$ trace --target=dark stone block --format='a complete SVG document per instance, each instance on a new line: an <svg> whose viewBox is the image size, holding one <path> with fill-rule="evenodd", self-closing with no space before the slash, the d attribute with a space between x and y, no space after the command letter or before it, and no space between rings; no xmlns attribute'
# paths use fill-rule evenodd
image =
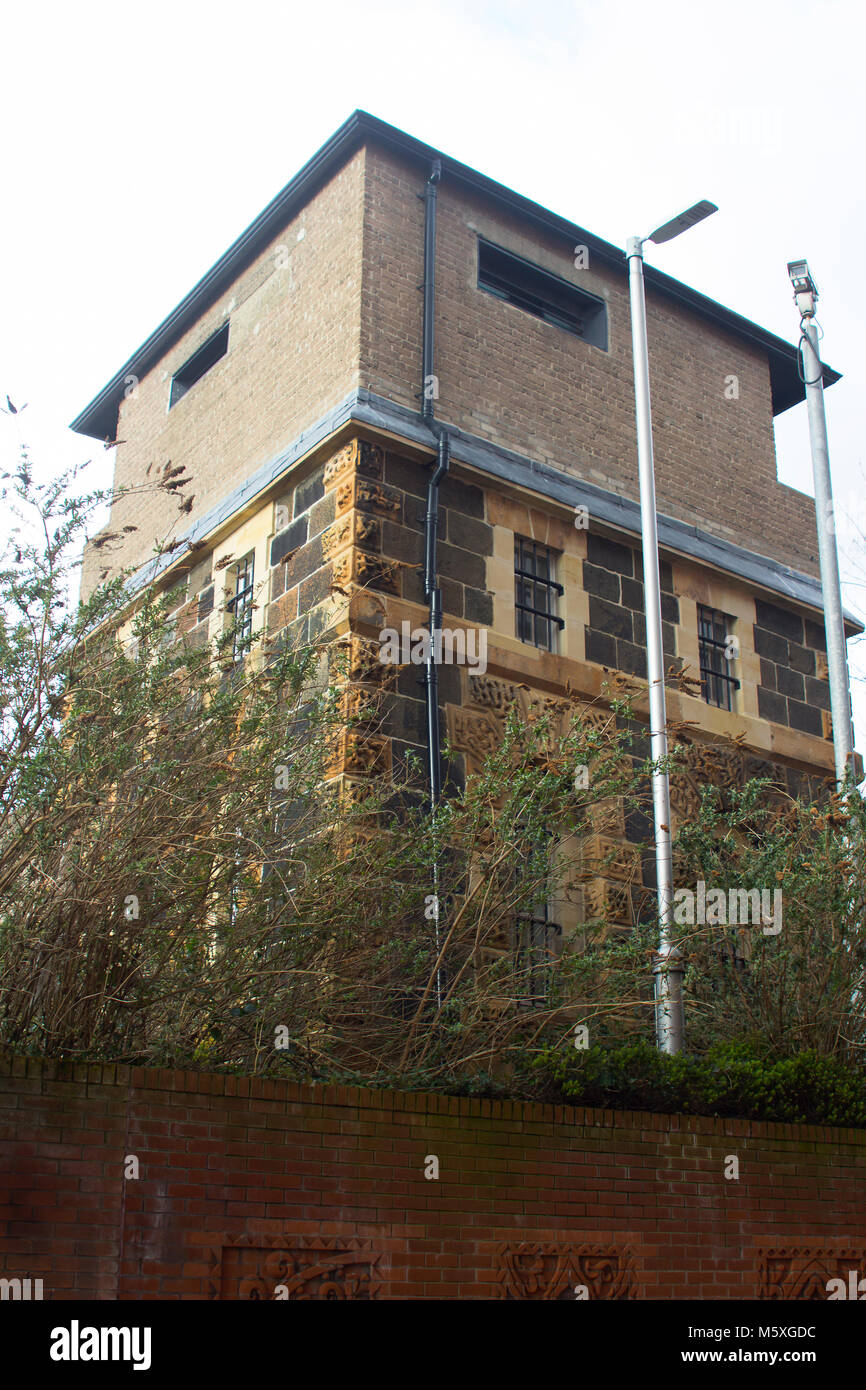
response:
<svg viewBox="0 0 866 1390"><path fill-rule="evenodd" d="M602 665L614 668L617 663L616 642L614 638L606 633L587 628L585 628L585 648L587 660Z"/></svg>
<svg viewBox="0 0 866 1390"><path fill-rule="evenodd" d="M662 560L659 567L660 571L660 587L663 592L673 593L673 585L672 568L669 562Z"/></svg>
<svg viewBox="0 0 866 1390"><path fill-rule="evenodd" d="M286 592L286 569L284 565L280 564L271 569L271 579L270 598L272 602L280 598Z"/></svg>
<svg viewBox="0 0 866 1390"><path fill-rule="evenodd" d="M676 628L671 624L663 622L662 626L663 646L663 651L665 655L676 656ZM645 642L645 634L643 630L644 625L642 621L640 623L641 629L640 633L637 631L639 623L637 616L635 619L635 635Z"/></svg>
<svg viewBox="0 0 866 1390"><path fill-rule="evenodd" d="M320 639L327 630L332 620L332 616L326 606L321 605L309 613L308 636L310 642L314 642Z"/></svg>
<svg viewBox="0 0 866 1390"><path fill-rule="evenodd" d="M634 629L631 611L590 595L589 602L589 625L593 628L632 642L634 635Z"/></svg>
<svg viewBox="0 0 866 1390"><path fill-rule="evenodd" d="M805 700L805 690L803 675L785 666L777 668L777 689L780 694L791 697L796 700L801 701Z"/></svg>
<svg viewBox="0 0 866 1390"><path fill-rule="evenodd" d="M438 548L438 567L441 575L454 579L470 587L483 590L485 588L486 568L483 558L461 548L457 548L447 543L443 543Z"/></svg>
<svg viewBox="0 0 866 1390"><path fill-rule="evenodd" d="M377 496L362 496L360 490L356 492L355 503L357 510L369 515L384 515L391 519L400 518L404 502L404 496L399 490L378 482L372 485ZM396 512L393 507L382 506L377 499L378 494L384 498L386 503L396 504ZM413 506L417 511L419 505L417 498L411 498Z"/></svg>
<svg viewBox="0 0 866 1390"><path fill-rule="evenodd" d="M777 724L787 725L788 721L787 701L776 693L759 686L757 691L759 716Z"/></svg>
<svg viewBox="0 0 866 1390"><path fill-rule="evenodd" d="M676 625L680 620L679 604L678 599L668 594L661 593L661 605L662 617L665 622Z"/></svg>
<svg viewBox="0 0 866 1390"><path fill-rule="evenodd" d="M647 679L647 659L645 649L631 642L624 640L617 640L617 667L628 674Z"/></svg>
<svg viewBox="0 0 866 1390"><path fill-rule="evenodd" d="M426 526L426 504L413 494L403 494L402 520L404 527L424 533ZM439 519L447 529L447 512L440 508ZM444 539L444 534L437 526L437 534Z"/></svg>
<svg viewBox="0 0 866 1390"><path fill-rule="evenodd" d="M757 654L781 666L788 666L788 644L785 639L756 625L754 629L754 646Z"/></svg>
<svg viewBox="0 0 866 1390"><path fill-rule="evenodd" d="M612 570L631 577L634 572L633 552L629 547L590 532L587 537L587 557L590 562L602 568Z"/></svg>
<svg viewBox="0 0 866 1390"><path fill-rule="evenodd" d="M493 551L493 529L484 522L451 509L448 513L447 538L451 544L459 546L479 555L490 555Z"/></svg>
<svg viewBox="0 0 866 1390"><path fill-rule="evenodd" d="M308 525L307 518L303 517L295 521L275 536L271 545L271 555L270 562L272 566L279 564L290 551L296 551L306 543L308 535Z"/></svg>
<svg viewBox="0 0 866 1390"><path fill-rule="evenodd" d="M627 814L625 818L625 833L627 841L634 844L644 844L653 842L654 834L653 822L650 816L633 807ZM649 747L645 756L649 757Z"/></svg>
<svg viewBox="0 0 866 1390"><path fill-rule="evenodd" d="M428 477L431 465L422 466L395 454L386 453L384 474L386 482L418 497L426 498Z"/></svg>
<svg viewBox="0 0 866 1390"><path fill-rule="evenodd" d="M197 622L200 622L212 612L214 605L214 586L211 585L199 595L197 611Z"/></svg>
<svg viewBox="0 0 866 1390"><path fill-rule="evenodd" d="M309 528L309 534L311 538L320 533L333 523L336 517L336 491L332 490L313 505L308 514Z"/></svg>
<svg viewBox="0 0 866 1390"><path fill-rule="evenodd" d="M461 705L463 701L463 691L460 666L442 663L438 667L438 698L440 705L448 704ZM442 727L443 731L445 727L443 719Z"/></svg>
<svg viewBox="0 0 866 1390"><path fill-rule="evenodd" d="M424 591L424 579L421 567L406 567L401 569L401 593L403 598L409 601L426 605L427 601ZM440 587L443 587L443 606L444 604L444 587L440 578Z"/></svg>
<svg viewBox="0 0 866 1390"><path fill-rule="evenodd" d="M820 710L792 699L788 702L788 714L790 726L802 732L820 737L824 734Z"/></svg>
<svg viewBox="0 0 866 1390"><path fill-rule="evenodd" d="M806 647L792 642L789 645L789 654L788 663L791 668L805 675L813 675L816 667L815 655L813 651Z"/></svg>
<svg viewBox="0 0 866 1390"><path fill-rule="evenodd" d="M456 618L460 618L464 616L465 607L464 602L464 589L462 585L453 580L440 577L438 582L441 593L442 612Z"/></svg>
<svg viewBox="0 0 866 1390"><path fill-rule="evenodd" d="M805 628L805 645L817 651L826 652L826 634L823 622L816 622L806 619L804 624Z"/></svg>
<svg viewBox="0 0 866 1390"><path fill-rule="evenodd" d="M323 559L322 537L318 536L301 548L289 559L285 560L286 580L286 589L291 588L322 567Z"/></svg>
<svg viewBox="0 0 866 1390"><path fill-rule="evenodd" d="M398 671L394 687L397 693L413 700L424 699L425 679L423 667L410 664Z"/></svg>
<svg viewBox="0 0 866 1390"><path fill-rule="evenodd" d="M309 626L309 614L305 613L288 624L280 631L277 640L282 648L289 650L294 650L306 644L308 640Z"/></svg>
<svg viewBox="0 0 866 1390"><path fill-rule="evenodd" d="M493 598L492 594L474 589L468 588L465 591L465 616L467 621L488 626L493 624Z"/></svg>
<svg viewBox="0 0 866 1390"><path fill-rule="evenodd" d="M643 614L645 606L644 601L644 586L641 581L624 577L621 581L621 601L624 606L632 610Z"/></svg>
<svg viewBox="0 0 866 1390"><path fill-rule="evenodd" d="M465 788L466 779L464 754L460 753L455 753L446 768L443 777L443 798L452 798L461 794Z"/></svg>
<svg viewBox="0 0 866 1390"><path fill-rule="evenodd" d="M484 495L480 488L463 482L447 474L439 486L440 505L469 517L484 519Z"/></svg>
<svg viewBox="0 0 866 1390"><path fill-rule="evenodd" d="M295 489L293 514L297 519L324 496L324 485L323 480L324 464L317 469Z"/></svg>
<svg viewBox="0 0 866 1390"><path fill-rule="evenodd" d="M600 568L585 560L583 564L583 587L586 592L614 603L619 603L621 578L618 573Z"/></svg>
<svg viewBox="0 0 866 1390"><path fill-rule="evenodd" d="M415 564L423 562L424 556L424 544L423 537L420 533L386 520L383 524L382 541L382 550L385 557L406 561Z"/></svg>
<svg viewBox="0 0 866 1390"><path fill-rule="evenodd" d="M808 704L822 710L830 711L830 690L829 683L808 676L805 680L805 698Z"/></svg>
<svg viewBox="0 0 866 1390"><path fill-rule="evenodd" d="M761 657L760 664L760 684L767 689L771 691L776 691L776 666L772 663Z"/></svg>
<svg viewBox="0 0 866 1390"><path fill-rule="evenodd" d="M756 621L759 626L789 640L802 644L804 635L802 618L797 614L789 610L756 598Z"/></svg>
<svg viewBox="0 0 866 1390"><path fill-rule="evenodd" d="M396 780L400 780L405 777L422 785L426 775L427 760L426 737L422 743L411 743L403 740L393 739L391 744L392 758L392 764ZM421 763L419 768L413 760L417 760Z"/></svg>
<svg viewBox="0 0 866 1390"><path fill-rule="evenodd" d="M333 578L332 566L329 564L322 567L311 576L301 583L298 594L298 606L299 614L308 611L326 600L330 594L330 588Z"/></svg>
<svg viewBox="0 0 866 1390"><path fill-rule="evenodd" d="M411 744L426 743L426 706L423 699L414 699L399 695L391 696L384 728L386 733Z"/></svg>

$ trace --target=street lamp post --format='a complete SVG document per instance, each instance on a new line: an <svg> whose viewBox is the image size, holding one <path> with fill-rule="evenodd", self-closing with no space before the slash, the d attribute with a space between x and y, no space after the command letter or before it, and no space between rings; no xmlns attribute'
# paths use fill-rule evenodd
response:
<svg viewBox="0 0 866 1390"><path fill-rule="evenodd" d="M788 262L788 270L801 320L803 373L806 396L813 470L820 568L826 639L836 779L841 788L850 768L853 750L850 696L842 603L823 391L823 371L818 350L818 337L814 319L818 292L805 260Z"/></svg>
<svg viewBox="0 0 866 1390"><path fill-rule="evenodd" d="M626 251L629 275L640 493L651 746L655 852L659 922L659 942L654 965L657 1048L669 1054L682 1050L684 1034L682 983L684 968L682 954L673 937L671 923L673 888L671 846L669 777L665 765L668 751L656 504L643 263L643 242L665 243L717 210L714 204L704 200L644 238L629 238Z"/></svg>

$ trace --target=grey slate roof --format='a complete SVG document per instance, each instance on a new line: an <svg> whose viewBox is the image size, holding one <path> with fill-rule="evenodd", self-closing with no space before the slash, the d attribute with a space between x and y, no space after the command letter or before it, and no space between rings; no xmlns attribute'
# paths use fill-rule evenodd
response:
<svg viewBox="0 0 866 1390"><path fill-rule="evenodd" d="M437 439L419 414L363 389L352 393L201 517L181 538L182 543L169 554L153 558L130 578L131 594L177 563L193 543L203 540L290 470L300 458L350 422L386 430L434 452ZM450 426L440 421L450 434L452 459L572 508L581 504L588 508L590 519L640 537L640 508L637 502ZM659 546L712 566L794 602L821 612L823 608L820 580L673 518L658 516ZM854 631L863 631L859 618L846 611L845 620Z"/></svg>

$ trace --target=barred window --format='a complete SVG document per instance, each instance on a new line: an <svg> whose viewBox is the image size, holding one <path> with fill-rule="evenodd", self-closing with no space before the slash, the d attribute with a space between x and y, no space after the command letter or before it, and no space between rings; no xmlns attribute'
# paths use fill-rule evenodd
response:
<svg viewBox="0 0 866 1390"><path fill-rule="evenodd" d="M254 577L254 553L252 552L234 566L234 582L233 591L226 605L229 625L234 627L233 646L232 656L235 663L241 662L248 649L252 628Z"/></svg>
<svg viewBox="0 0 866 1390"><path fill-rule="evenodd" d="M569 281L503 248L479 239L478 248L478 288L554 326L577 336L592 345L608 351L607 308L604 300L586 292Z"/></svg>
<svg viewBox="0 0 866 1390"><path fill-rule="evenodd" d="M515 600L516 634L520 640L552 652L556 652L558 631L564 627L564 620L556 614L557 597L563 593L563 587L555 581L555 553L549 549L523 537L515 536Z"/></svg>
<svg viewBox="0 0 866 1390"><path fill-rule="evenodd" d="M559 954L561 927L550 919L549 903L545 902L516 918L513 930L513 966L518 1003L524 1007L544 1005L550 995L553 973Z"/></svg>
<svg viewBox="0 0 866 1390"><path fill-rule="evenodd" d="M707 703L726 710L733 709L733 691L740 688L740 682L732 674L732 661L729 655L731 619L718 611L699 605L698 610L699 642L699 656L702 696Z"/></svg>

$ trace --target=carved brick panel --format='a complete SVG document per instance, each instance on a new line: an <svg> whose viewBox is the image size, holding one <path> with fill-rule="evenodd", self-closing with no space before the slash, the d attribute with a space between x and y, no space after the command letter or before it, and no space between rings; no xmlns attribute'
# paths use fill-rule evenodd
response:
<svg viewBox="0 0 866 1390"><path fill-rule="evenodd" d="M624 1300L638 1298L632 1253L628 1247L584 1244L547 1244L521 1243L503 1245L499 1252L499 1272L500 1297L509 1300L576 1300L576 1289L585 1289L590 1300Z"/></svg>
<svg viewBox="0 0 866 1390"><path fill-rule="evenodd" d="M308 1301L372 1300L378 1298L380 1283L377 1267L380 1257L369 1241L355 1240L253 1237L238 1244L223 1246L211 1271L211 1297L226 1300L278 1301L282 1299Z"/></svg>
<svg viewBox="0 0 866 1390"><path fill-rule="evenodd" d="M847 1287L851 1270L856 1271L858 1279L866 1277L866 1246L847 1249L816 1246L766 1249L759 1249L758 1298L769 1300L824 1301L828 1298L827 1284L830 1279L841 1278Z"/></svg>

